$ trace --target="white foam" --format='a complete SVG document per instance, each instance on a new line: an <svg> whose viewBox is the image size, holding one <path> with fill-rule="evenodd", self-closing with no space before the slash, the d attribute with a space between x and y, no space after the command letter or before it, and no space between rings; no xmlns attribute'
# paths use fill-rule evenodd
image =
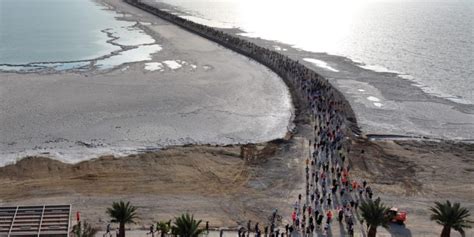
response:
<svg viewBox="0 0 474 237"><path fill-rule="evenodd" d="M335 72L339 72L340 71L330 66L325 62L321 60L310 58L304 58L303 60L314 64L319 67L324 68L331 71Z"/></svg>
<svg viewBox="0 0 474 237"><path fill-rule="evenodd" d="M190 66L194 69L198 68L197 67L197 65L191 64Z"/></svg>
<svg viewBox="0 0 474 237"><path fill-rule="evenodd" d="M402 75L398 75L398 77L409 80L413 80L416 79L412 76L407 74L400 74Z"/></svg>
<svg viewBox="0 0 474 237"><path fill-rule="evenodd" d="M285 48L283 48L277 45L275 45L273 46L275 50L280 51L287 51L287 49Z"/></svg>
<svg viewBox="0 0 474 237"><path fill-rule="evenodd" d="M377 72L386 73L394 73L403 75L405 75L397 71L388 69L389 68L384 67L380 65L357 65L360 67L364 69L365 69Z"/></svg>
<svg viewBox="0 0 474 237"><path fill-rule="evenodd" d="M373 104L378 107L382 107L383 104L381 103L376 102L374 103Z"/></svg>
<svg viewBox="0 0 474 237"><path fill-rule="evenodd" d="M378 102L381 100L379 98L372 96L370 96L366 98L370 101Z"/></svg>
<svg viewBox="0 0 474 237"><path fill-rule="evenodd" d="M160 70L158 71L163 71L163 64L159 62L148 62L150 63L145 63L145 65L144 69L150 71L155 71Z"/></svg>
<svg viewBox="0 0 474 237"><path fill-rule="evenodd" d="M207 19L200 17L193 16L189 15L177 15L183 18L193 22L205 25L212 27L225 29L229 29L234 28L234 26L230 24L225 22L221 22Z"/></svg>
<svg viewBox="0 0 474 237"><path fill-rule="evenodd" d="M418 79L413 76L406 74L400 74L402 75L398 75L398 77L409 80L414 82L413 85L419 88L424 92L431 95L442 98L452 101L456 103L465 104L471 104L471 102L470 101L458 96L452 95L448 93L441 92L440 90L435 88L431 86L424 85L422 81Z"/></svg>
<svg viewBox="0 0 474 237"><path fill-rule="evenodd" d="M363 89L358 89L359 92L365 92L365 90Z"/></svg>
<svg viewBox="0 0 474 237"><path fill-rule="evenodd" d="M430 86L423 84L424 82L417 78L411 75L397 71L388 69L382 66L378 65L364 65L360 62L356 62L362 65L358 65L359 67L377 72L386 73L391 73L398 74L397 76L404 79L409 80L414 82L413 85L420 88L425 93L452 101L456 103L465 104L471 104L471 102L462 98L458 96L450 95L452 94L442 92L438 89L437 89L432 86Z"/></svg>
<svg viewBox="0 0 474 237"><path fill-rule="evenodd" d="M135 23L125 23L118 27L110 28L103 31L112 34L113 37L117 37L113 41L114 43L125 46L137 46L145 44L150 44L155 43L155 39L136 26Z"/></svg>
<svg viewBox="0 0 474 237"><path fill-rule="evenodd" d="M74 164L78 163L82 161L94 159L101 156L108 155L113 155L117 157L125 156L138 153L140 152L141 147L129 147L122 146L118 147L98 147L85 149L77 148L56 148L52 147L47 149L35 150L37 149L27 150L23 150L25 151L4 154L2 153L2 158L0 161L0 167L5 167L3 166L14 164L26 157L33 156L49 157L49 158L61 161L62 162L70 164Z"/></svg>
<svg viewBox="0 0 474 237"><path fill-rule="evenodd" d="M171 69L174 70L178 69L182 67L182 64L180 64L179 60L167 60L162 62L164 63L164 64Z"/></svg>
<svg viewBox="0 0 474 237"><path fill-rule="evenodd" d="M153 24L150 22L140 22L141 25L148 26Z"/></svg>
<svg viewBox="0 0 474 237"><path fill-rule="evenodd" d="M154 44L155 45L146 45L140 46L136 48L122 52L119 54L97 61L96 64L100 69L109 69L120 65L126 63L134 62L147 61L152 59L151 55L163 49L158 45Z"/></svg>

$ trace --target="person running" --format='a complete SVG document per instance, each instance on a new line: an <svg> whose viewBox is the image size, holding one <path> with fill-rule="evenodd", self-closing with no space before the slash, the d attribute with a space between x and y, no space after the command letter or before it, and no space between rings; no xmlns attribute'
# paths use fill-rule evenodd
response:
<svg viewBox="0 0 474 237"><path fill-rule="evenodd" d="M321 226L323 219L324 218L322 214L319 214L318 218L316 222L318 226Z"/></svg>
<svg viewBox="0 0 474 237"><path fill-rule="evenodd" d="M152 236L153 237L154 237L154 225L151 225L149 229L150 232L147 233L147 235L151 234Z"/></svg>
<svg viewBox="0 0 474 237"><path fill-rule="evenodd" d="M107 235L111 237L112 236L111 231L111 225L109 222L106 227L106 232L103 236L103 237L107 236Z"/></svg>
<svg viewBox="0 0 474 237"><path fill-rule="evenodd" d="M341 224L342 223L344 214L344 212L342 208L340 210L339 208L338 215L338 220Z"/></svg>
<svg viewBox="0 0 474 237"><path fill-rule="evenodd" d="M331 223L331 221L333 217L333 215L331 211L329 210L327 213L327 222L330 223Z"/></svg>

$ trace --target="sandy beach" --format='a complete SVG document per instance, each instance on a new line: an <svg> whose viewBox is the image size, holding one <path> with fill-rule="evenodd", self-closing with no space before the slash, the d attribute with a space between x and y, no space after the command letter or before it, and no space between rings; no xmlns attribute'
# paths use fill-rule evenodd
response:
<svg viewBox="0 0 474 237"><path fill-rule="evenodd" d="M313 125L307 110L289 91L280 78L263 66L255 62L120 1L101 0L106 4L140 22L150 22L146 29L163 48L151 61L162 63L164 69L153 72L146 69L146 63L132 63L110 71L102 71L29 74L7 73L1 74L1 90L2 122L0 144L1 156L13 161L32 152L34 156L0 168L0 205L15 205L72 203L74 212L80 211L84 219L103 229L108 221L105 210L114 200L129 200L138 207L139 220L129 228L136 230L144 229L159 220L167 220L185 211L193 212L196 217L210 222L212 227L224 227L234 229L250 220L265 223L272 210L277 207L288 224L295 198L305 191L304 162L309 157L310 143L314 138ZM348 155L353 177L367 180L379 197L389 205L408 211L408 220L405 226L392 225L389 230L379 229L381 235L392 236L438 236L442 228L430 221L428 208L435 201L448 199L460 202L470 210L474 210L474 144L459 143L442 140L373 141L363 135L351 138L351 150ZM257 143L258 150L265 150L258 160L244 160L239 143ZM343 232L337 224L332 229L335 236ZM116 154L89 159L112 151ZM58 160L62 155L68 158L66 163ZM467 237L474 234L473 230L467 230ZM180 68L171 69L178 61ZM356 228L359 234L362 228L359 224ZM17 93L28 90L27 95ZM168 148L157 151L162 145Z"/></svg>

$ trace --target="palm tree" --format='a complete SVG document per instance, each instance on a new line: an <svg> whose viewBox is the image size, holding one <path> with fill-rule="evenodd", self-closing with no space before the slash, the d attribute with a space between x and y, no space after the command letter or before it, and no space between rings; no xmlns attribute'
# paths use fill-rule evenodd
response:
<svg viewBox="0 0 474 237"><path fill-rule="evenodd" d="M156 230L161 232L161 237L164 237L166 233L168 233L170 230L170 222L167 222L161 221L157 223Z"/></svg>
<svg viewBox="0 0 474 237"><path fill-rule="evenodd" d="M442 232L441 233L441 237L450 237L451 228L457 231L463 236L465 236L464 229L471 228L472 221L468 220L468 218L470 215L469 211L465 208L460 206L460 203L451 204L450 200L445 203L435 202L435 206L430 208L431 213L430 219L443 226Z"/></svg>
<svg viewBox="0 0 474 237"><path fill-rule="evenodd" d="M138 218L137 217L136 210L137 208L131 205L130 202L124 203L126 202L121 201L119 202L113 202L112 206L111 208L107 208L107 214L112 218L112 222L118 222L119 224L119 237L125 237L125 224L132 223L134 223L134 219Z"/></svg>
<svg viewBox="0 0 474 237"><path fill-rule="evenodd" d="M366 223L368 230L368 237L375 237L377 232L377 227L380 226L387 228L389 227L388 224L391 218L387 213L389 209L381 202L380 198L377 198L375 201L371 200L363 201L359 207L361 211L362 218Z"/></svg>
<svg viewBox="0 0 474 237"><path fill-rule="evenodd" d="M183 214L179 217L175 218L172 228L172 233L175 235L182 237L198 237L204 230L199 228L199 224L201 223L201 220L198 221L194 219L193 215L189 215L188 213L184 214Z"/></svg>

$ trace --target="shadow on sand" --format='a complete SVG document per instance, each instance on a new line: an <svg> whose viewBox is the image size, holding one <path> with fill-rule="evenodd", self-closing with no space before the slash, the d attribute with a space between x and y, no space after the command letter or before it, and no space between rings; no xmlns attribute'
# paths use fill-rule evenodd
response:
<svg viewBox="0 0 474 237"><path fill-rule="evenodd" d="M395 224L396 223L392 223L388 225L391 227L387 229L389 233L390 233L392 237L412 237L412 234L409 228L408 230L405 225Z"/></svg>

